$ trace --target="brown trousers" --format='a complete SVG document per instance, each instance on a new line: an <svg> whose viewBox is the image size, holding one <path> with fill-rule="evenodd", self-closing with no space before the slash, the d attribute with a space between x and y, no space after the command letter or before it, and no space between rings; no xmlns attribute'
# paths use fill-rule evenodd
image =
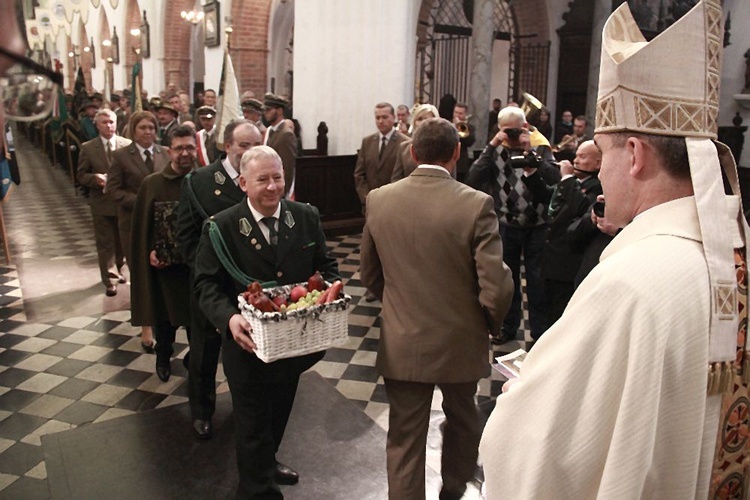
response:
<svg viewBox="0 0 750 500"><path fill-rule="evenodd" d="M124 263L124 253L118 226L118 220L117 216L112 216L92 215L94 228L95 242L97 251L98 261L102 282L105 287L117 284L121 269Z"/></svg>
<svg viewBox="0 0 750 500"><path fill-rule="evenodd" d="M389 427L386 446L389 500L425 500L425 462L426 444L430 418L430 410L435 384L439 387L443 396L443 408L446 418L443 434L441 469L444 492L461 493L472 478L476 467L481 430L474 398L477 388L477 382L465 383L439 384L413 382L385 379L385 387L390 406Z"/></svg>

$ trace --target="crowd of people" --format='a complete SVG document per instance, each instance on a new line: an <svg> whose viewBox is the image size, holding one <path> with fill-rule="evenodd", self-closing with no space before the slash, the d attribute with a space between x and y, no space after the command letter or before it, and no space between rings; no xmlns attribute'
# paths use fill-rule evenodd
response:
<svg viewBox="0 0 750 500"><path fill-rule="evenodd" d="M441 389L446 420L443 430L440 499L461 499L480 459L488 498L744 498L747 494L748 421L744 417L750 365L745 349L747 290L746 242L750 234L738 197L736 166L725 145L714 142L718 95L718 60L720 23L707 22L722 11L716 0L702 0L655 43L641 42L626 3L616 10L604 28L597 120L593 140L586 136L587 118L566 111L553 132L547 109L530 118L517 105L494 102L492 138L472 162L467 152L476 140L466 104L405 106L374 105L375 133L363 138L353 175L364 216L360 273L369 301L380 299L382 320L376 368L383 377L390 406L386 459L390 499L425 498L425 449L434 387ZM339 278L337 261L329 255L317 208L293 200L298 140L283 114L289 103L278 95L242 96L244 117L217 131L211 90L193 111L174 88L143 110L97 105L97 95L80 103L78 130L84 137L77 163L77 180L88 191L105 294L112 297L126 280L122 266L130 268L132 325L141 327L143 349L156 352L156 376L167 382L176 328L185 326L189 337L188 369L192 430L199 439L211 439L217 363L221 355L233 402L239 475L238 498L283 498L279 484L297 484L300 475L276 459L302 373L323 357L323 351L264 364L256 355L251 324L238 312L237 297L249 284L240 276L286 284L304 281L317 270L329 281ZM484 430L480 427L474 399L479 379L489 376L488 345L516 339L522 322L522 265L533 345L515 378L506 383ZM647 97L677 106L672 121L651 120L639 102ZM708 119L697 124L685 110L698 106ZM657 71L644 72L639 53L647 53ZM688 84L678 90L670 82L678 72ZM17 41L2 39L4 48L21 53ZM690 42L702 49L675 52ZM726 197L722 171L732 192Z"/></svg>

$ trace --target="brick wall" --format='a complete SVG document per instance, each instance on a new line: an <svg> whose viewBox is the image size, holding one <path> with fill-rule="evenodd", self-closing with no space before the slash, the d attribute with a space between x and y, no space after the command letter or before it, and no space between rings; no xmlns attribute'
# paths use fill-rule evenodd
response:
<svg viewBox="0 0 750 500"><path fill-rule="evenodd" d="M230 50L240 92L251 90L258 96L262 96L267 89L267 74L268 36L271 0L248 0L240 1L234 0L232 4L232 12L233 30Z"/></svg>
<svg viewBox="0 0 750 500"><path fill-rule="evenodd" d="M140 48L140 41L134 38L130 33L130 29L140 28L142 21L140 12L137 0L127 0L126 18L125 31L120 36L121 61L124 61L126 70L126 87L130 86L132 82L132 69L137 59L137 55L134 53L133 48Z"/></svg>
<svg viewBox="0 0 750 500"><path fill-rule="evenodd" d="M165 85L173 81L179 89L183 89L189 92L192 87L190 80L191 55L190 48L190 40L192 29L192 25L182 19L180 15L181 11L188 11L194 8L195 2L191 0L171 0L167 11L163 30L152 30L152 36L162 36L164 40L164 67Z"/></svg>

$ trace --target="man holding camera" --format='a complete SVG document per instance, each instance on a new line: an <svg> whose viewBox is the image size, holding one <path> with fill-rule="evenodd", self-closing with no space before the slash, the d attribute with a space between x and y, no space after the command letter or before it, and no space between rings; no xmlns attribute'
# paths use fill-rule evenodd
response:
<svg viewBox="0 0 750 500"><path fill-rule="evenodd" d="M521 320L521 303L520 262L523 254L526 273L530 323L533 339L541 336L545 327L543 285L540 268L541 258L547 231L545 216L551 193L540 199L527 186L529 176L540 176L543 182L551 186L560 181L560 174L557 168L537 155L531 147L528 125L523 111L516 107L506 107L498 113L499 132L494 136L469 171L467 184L492 195L495 203L495 210L498 217L504 250L504 261L511 269L515 286L512 304L504 322L501 334L492 339L494 343L503 343L515 339Z"/></svg>

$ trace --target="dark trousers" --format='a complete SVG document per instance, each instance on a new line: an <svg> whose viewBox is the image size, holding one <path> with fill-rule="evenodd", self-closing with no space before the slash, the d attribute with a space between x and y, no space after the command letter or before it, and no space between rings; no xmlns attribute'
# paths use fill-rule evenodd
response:
<svg viewBox="0 0 750 500"><path fill-rule="evenodd" d="M541 259L547 232L547 225L543 224L535 227L522 227L500 226L500 232L503 244L503 260L511 270L514 283L514 293L510 308L503 324L503 332L507 338L516 338L522 317L522 295L520 274L521 256L523 255L527 285L526 290L528 301L531 332L533 338L538 339L545 330L546 324L544 306L544 282L541 276Z"/></svg>
<svg viewBox="0 0 750 500"><path fill-rule="evenodd" d="M546 304L545 313L547 322L545 331L555 323L562 315L574 292L574 282L568 281L545 279L545 292Z"/></svg>
<svg viewBox="0 0 750 500"><path fill-rule="evenodd" d="M192 329L190 339L189 377L189 400L193 419L210 420L215 411L216 397L216 375L222 343L221 334L217 332L215 327L208 321L197 303L194 293L191 293L191 319Z"/></svg>
<svg viewBox="0 0 750 500"><path fill-rule="evenodd" d="M239 347L233 339L224 340L222 352L223 364L231 392L235 427L236 450L239 479L237 498L246 499L280 499L284 497L274 479L277 451L284 434L296 393L300 372L290 370L289 377L274 377L268 381L258 376L258 370L254 370L252 363L263 363Z"/></svg>
<svg viewBox="0 0 750 500"><path fill-rule="evenodd" d="M152 326L156 345L154 349L157 357L157 364L169 364L173 351L173 344L175 340L177 327L173 326L168 322L163 322ZM190 326L186 326L186 331L189 339L191 330Z"/></svg>
<svg viewBox="0 0 750 500"><path fill-rule="evenodd" d="M384 378L387 396L390 403L389 424L386 447L389 496L390 500L423 500L425 496L425 456L431 404L435 384L439 387L443 396L443 408L446 418L443 436L441 463L442 488L444 493L462 494L466 487L466 483L472 479L476 467L481 430L478 414L474 401L477 386L477 382L439 384L402 381Z"/></svg>

